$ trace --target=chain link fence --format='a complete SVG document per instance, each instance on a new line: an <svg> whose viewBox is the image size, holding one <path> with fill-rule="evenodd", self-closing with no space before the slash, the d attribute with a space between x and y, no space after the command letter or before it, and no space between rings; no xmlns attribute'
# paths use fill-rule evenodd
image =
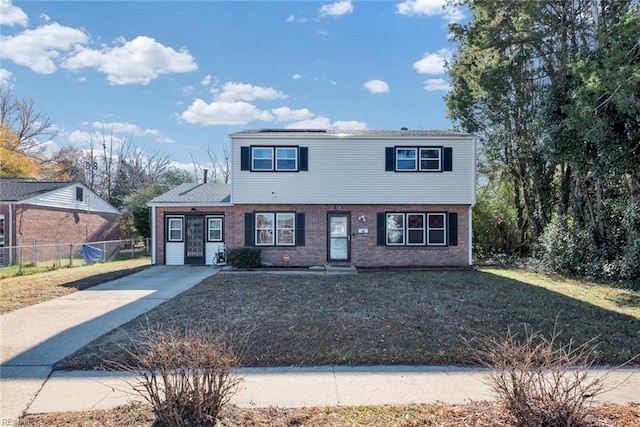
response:
<svg viewBox="0 0 640 427"><path fill-rule="evenodd" d="M26 242L20 241L17 246L10 246L0 247L0 267L17 266L21 267L32 266L39 266L51 268L73 267L97 261L111 261L148 256L150 252L150 238L76 243L30 241ZM86 256L90 251L92 257Z"/></svg>

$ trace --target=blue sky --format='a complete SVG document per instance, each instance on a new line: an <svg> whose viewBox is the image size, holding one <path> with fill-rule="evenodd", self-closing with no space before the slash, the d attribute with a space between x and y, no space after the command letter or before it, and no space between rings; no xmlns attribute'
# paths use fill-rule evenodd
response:
<svg viewBox="0 0 640 427"><path fill-rule="evenodd" d="M208 149L220 156L224 147L229 145L228 134L245 129L274 128L380 129L451 129L443 97L448 89L448 79L442 65L455 49L448 39L447 24L465 19L463 12L445 7L446 0L364 1L90 1L22 1L0 0L0 84L8 86L18 98L30 99L52 119L58 133L49 150L71 145L86 150L92 141L101 140L103 132L118 141L128 137L151 152L166 154L177 164L190 168L193 160L203 167L209 167Z"/></svg>

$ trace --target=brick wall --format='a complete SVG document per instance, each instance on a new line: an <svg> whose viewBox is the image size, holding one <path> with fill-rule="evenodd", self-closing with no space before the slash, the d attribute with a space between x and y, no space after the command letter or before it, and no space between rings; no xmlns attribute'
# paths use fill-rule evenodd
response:
<svg viewBox="0 0 640 427"><path fill-rule="evenodd" d="M349 213L351 218L351 258L350 263L358 267L409 267L468 266L468 205L412 205L408 206L386 205L342 205L338 211L334 205L237 205L220 209L198 208L196 214L224 214L224 239L228 249L244 247L244 213L257 211L278 212L292 211L305 213L305 246L291 247L262 247L262 260L278 266L284 266L283 255L289 255L288 266L299 266L322 265L327 263L327 220L328 213ZM438 247L390 247L377 245L376 231L376 213L381 212L458 212L458 246ZM191 214L191 208L158 208L156 210L156 264L164 264L165 214ZM359 234L358 229L368 229L368 234ZM366 221L359 220L363 215Z"/></svg>
<svg viewBox="0 0 640 427"><path fill-rule="evenodd" d="M119 240L119 215L104 213L88 213L84 211L74 211L29 205L16 205L14 212L14 245L19 241L28 242L35 240L39 242L51 241L49 242L61 241L65 243L79 243L96 241Z"/></svg>

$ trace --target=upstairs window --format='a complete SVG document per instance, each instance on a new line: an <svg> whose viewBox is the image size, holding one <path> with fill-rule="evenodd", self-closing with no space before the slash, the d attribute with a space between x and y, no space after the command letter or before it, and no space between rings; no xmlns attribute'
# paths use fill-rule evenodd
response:
<svg viewBox="0 0 640 427"><path fill-rule="evenodd" d="M275 148L276 158L276 170L281 171L297 171L297 148L282 148Z"/></svg>
<svg viewBox="0 0 640 427"><path fill-rule="evenodd" d="M308 147L288 146L247 146L241 147L240 166L241 170L260 172L296 172L308 170Z"/></svg>
<svg viewBox="0 0 640 427"><path fill-rule="evenodd" d="M399 172L435 172L452 171L453 161L453 149L450 147L428 146L422 147L419 146L415 147L398 146L394 147L386 147L385 152L385 170Z"/></svg>
<svg viewBox="0 0 640 427"><path fill-rule="evenodd" d="M84 195L83 188L81 187L76 187L76 191L75 200L80 202L84 201Z"/></svg>
<svg viewBox="0 0 640 427"><path fill-rule="evenodd" d="M420 170L425 171L441 171L441 148L420 148Z"/></svg>
<svg viewBox="0 0 640 427"><path fill-rule="evenodd" d="M261 171L268 171L273 170L273 148L252 147L252 170Z"/></svg>
<svg viewBox="0 0 640 427"><path fill-rule="evenodd" d="M401 171L413 171L417 170L417 148L396 148L396 170Z"/></svg>

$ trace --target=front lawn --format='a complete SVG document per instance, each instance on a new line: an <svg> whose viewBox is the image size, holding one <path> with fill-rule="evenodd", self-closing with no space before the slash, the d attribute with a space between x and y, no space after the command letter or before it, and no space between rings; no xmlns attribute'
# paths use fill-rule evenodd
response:
<svg viewBox="0 0 640 427"><path fill-rule="evenodd" d="M91 369L104 366L104 360L127 361L125 346L131 337L136 337L143 326L159 324L185 327L204 322L232 334L248 337L248 346L243 355L243 366L387 365L470 365L475 361L466 341L478 335L503 335L508 327L521 332L528 328L550 335L555 325L562 331L561 339L582 343L595 338L598 343L598 362L605 364L619 364L640 352L640 292L508 270L487 269L480 271L362 271L355 275L326 275L239 273L220 273L101 338L57 364L56 369Z"/></svg>

